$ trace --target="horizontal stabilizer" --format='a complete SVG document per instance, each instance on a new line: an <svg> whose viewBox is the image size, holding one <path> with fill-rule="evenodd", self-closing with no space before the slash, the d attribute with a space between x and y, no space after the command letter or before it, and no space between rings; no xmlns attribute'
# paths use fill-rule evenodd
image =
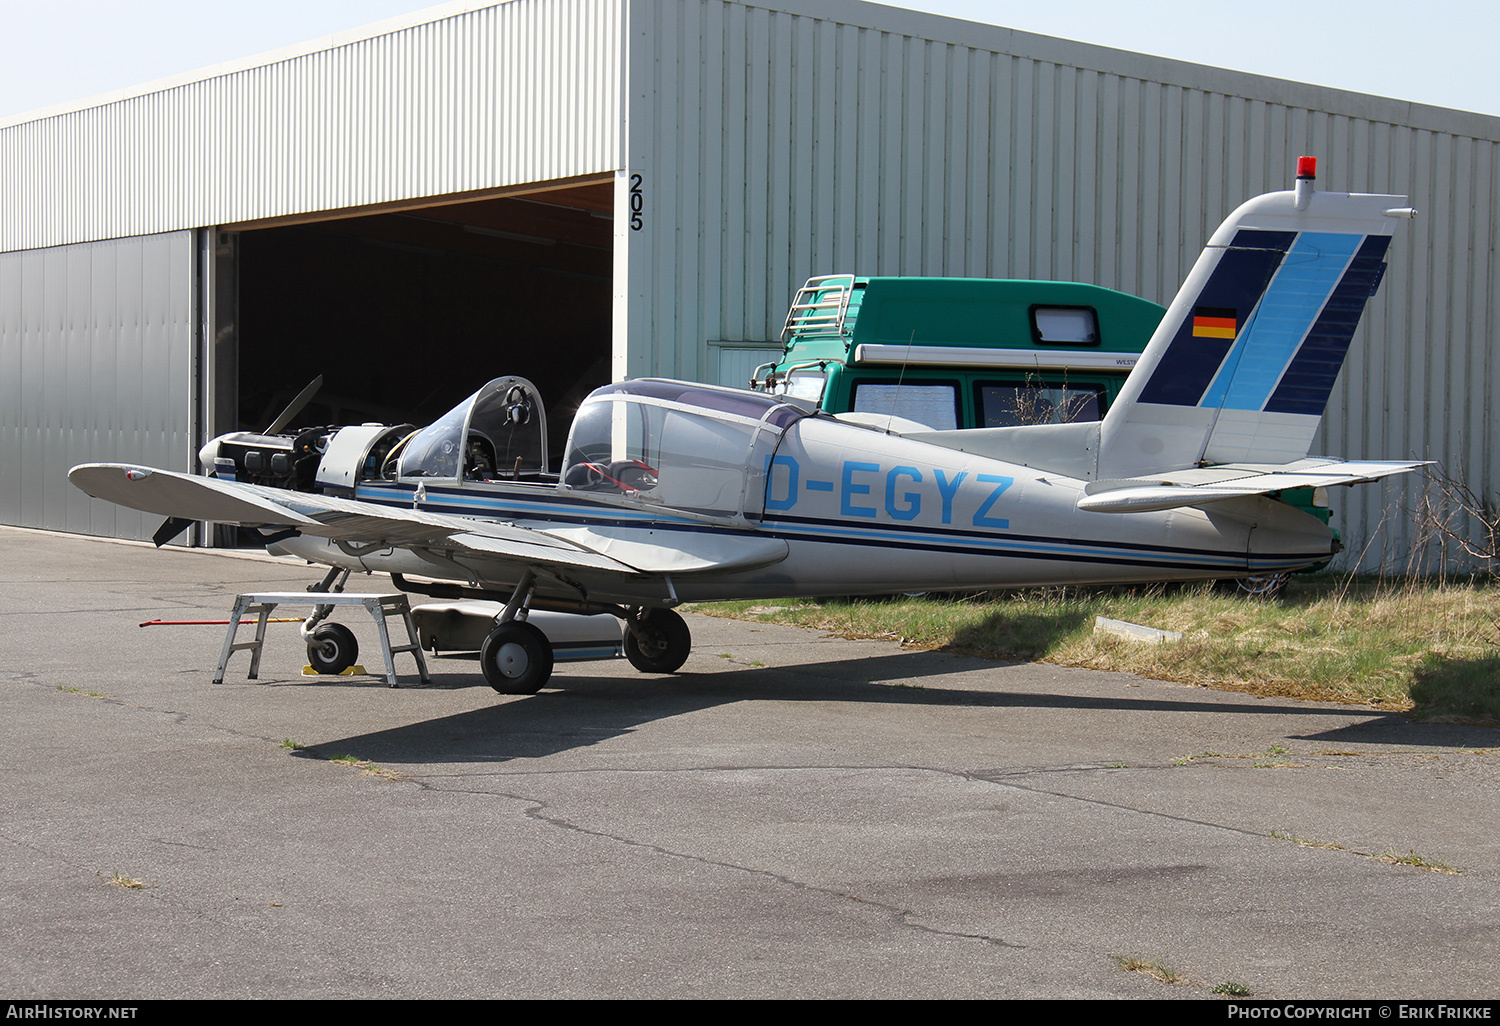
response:
<svg viewBox="0 0 1500 1026"><path fill-rule="evenodd" d="M1085 488L1085 496L1076 503L1078 509L1093 512L1146 512L1193 506L1292 489L1365 483L1427 465L1422 462L1347 462L1332 460L1307 459L1280 466L1233 464L1185 470L1145 478L1093 482Z"/></svg>

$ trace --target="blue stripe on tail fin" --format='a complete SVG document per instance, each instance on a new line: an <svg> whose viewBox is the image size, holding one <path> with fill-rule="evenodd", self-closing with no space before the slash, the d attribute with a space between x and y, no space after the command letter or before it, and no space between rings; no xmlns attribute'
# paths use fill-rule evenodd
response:
<svg viewBox="0 0 1500 1026"><path fill-rule="evenodd" d="M1323 412L1346 356L1354 332L1367 302L1377 291L1386 267L1383 257L1390 240L1388 236L1366 237L1300 348L1263 408L1268 411L1319 416Z"/></svg>
<svg viewBox="0 0 1500 1026"><path fill-rule="evenodd" d="M1211 408L1261 411L1288 369L1364 239L1358 235L1306 232L1299 234L1282 265L1199 405Z"/></svg>
<svg viewBox="0 0 1500 1026"><path fill-rule="evenodd" d="M1185 314L1164 356L1143 388L1138 401L1165 405L1198 406L1233 347L1235 339L1204 335L1194 330L1199 310L1208 309L1218 313L1232 311L1237 325L1245 325L1296 238L1295 232L1240 230L1197 296L1193 309Z"/></svg>
<svg viewBox="0 0 1500 1026"><path fill-rule="evenodd" d="M1300 176L1295 190L1258 196L1237 208L1213 234L1099 428L1095 480L1124 479L1219 463L1285 464L1306 457L1363 311L1383 275L1385 251L1396 223L1413 215L1402 196L1319 192Z"/></svg>

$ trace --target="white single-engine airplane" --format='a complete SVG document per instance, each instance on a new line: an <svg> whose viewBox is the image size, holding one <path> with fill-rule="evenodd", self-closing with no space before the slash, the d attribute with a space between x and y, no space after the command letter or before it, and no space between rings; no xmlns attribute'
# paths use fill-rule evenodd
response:
<svg viewBox="0 0 1500 1026"><path fill-rule="evenodd" d="M158 544L194 520L261 528L269 550L344 570L388 572L407 590L424 590L406 575L438 582L428 593L485 595L506 602L480 652L484 675L500 693L534 693L548 680L554 660L546 636L526 619L530 610L615 614L625 622L625 654L644 672L675 672L690 652L689 629L672 607L684 601L1198 579L1282 573L1327 560L1339 546L1323 522L1273 497L1283 489L1369 482L1419 465L1308 458L1307 452L1365 304L1379 286L1394 224L1414 215L1403 197L1314 191L1312 158L1301 158L1295 190L1264 195L1242 205L1214 233L1103 422L942 431L888 418L876 426L855 415L832 416L797 398L647 378L602 387L585 399L573 423L560 474L549 473L544 408L529 381L497 378L428 428L361 426L221 436L199 454L211 478L118 464L78 465L69 478L89 495L167 517Z"/></svg>

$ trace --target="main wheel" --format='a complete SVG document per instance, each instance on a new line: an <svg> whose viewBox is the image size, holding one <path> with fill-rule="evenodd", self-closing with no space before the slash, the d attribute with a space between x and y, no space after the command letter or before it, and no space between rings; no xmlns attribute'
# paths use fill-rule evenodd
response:
<svg viewBox="0 0 1500 1026"><path fill-rule="evenodd" d="M526 622L513 620L499 625L487 636L481 648L480 659L486 681L500 694L536 694L550 677L553 667L553 652L550 643L541 630Z"/></svg>
<svg viewBox="0 0 1500 1026"><path fill-rule="evenodd" d="M690 630L681 616L671 609L656 609L646 615L634 629L627 627L623 641L625 655L634 667L643 672L654 673L672 673L681 667L689 655L691 647Z"/></svg>
<svg viewBox="0 0 1500 1026"><path fill-rule="evenodd" d="M355 664L358 654L358 642L351 630L339 623L324 623L313 630L307 649L310 664L318 674L337 675Z"/></svg>
<svg viewBox="0 0 1500 1026"><path fill-rule="evenodd" d="M1290 573L1282 573L1242 577L1220 582L1224 590L1246 598L1266 600L1278 597L1287 587L1290 577Z"/></svg>

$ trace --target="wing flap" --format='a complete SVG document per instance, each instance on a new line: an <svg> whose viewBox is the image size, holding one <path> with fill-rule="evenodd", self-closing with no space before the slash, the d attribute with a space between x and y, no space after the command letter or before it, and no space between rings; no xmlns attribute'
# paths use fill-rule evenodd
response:
<svg viewBox="0 0 1500 1026"><path fill-rule="evenodd" d="M609 556L646 573L678 574L699 571L747 570L779 562L789 554L789 546L780 538L709 532L674 532L664 538L662 532L647 528L569 527L550 529L548 533Z"/></svg>
<svg viewBox="0 0 1500 1026"><path fill-rule="evenodd" d="M475 533L456 533L445 539L445 546L460 550L464 554L490 558L498 558L524 565L564 566L628 574L638 576L638 569L602 554L585 550L538 543L534 541L491 537ZM547 535L540 532L531 532L546 540Z"/></svg>

